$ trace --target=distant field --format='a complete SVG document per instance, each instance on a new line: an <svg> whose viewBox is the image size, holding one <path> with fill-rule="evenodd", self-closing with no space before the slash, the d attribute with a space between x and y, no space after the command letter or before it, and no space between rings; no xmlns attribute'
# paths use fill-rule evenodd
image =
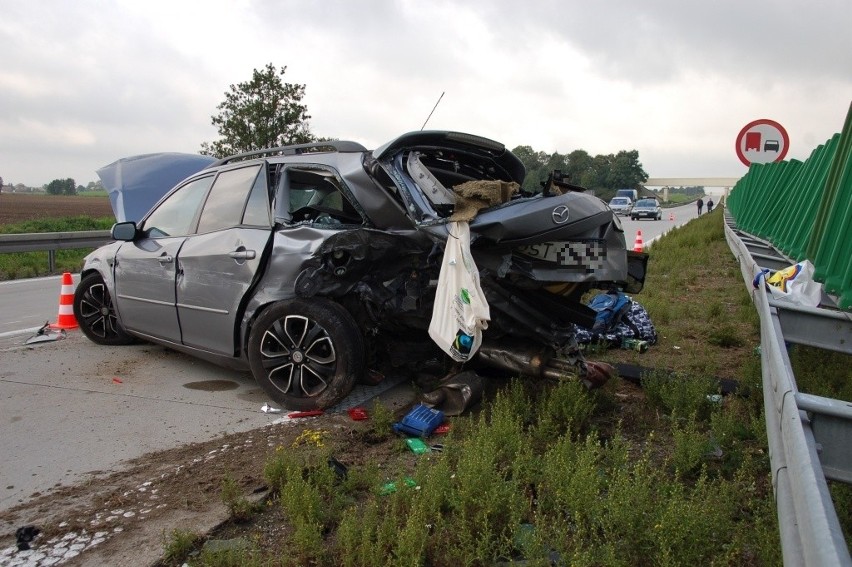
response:
<svg viewBox="0 0 852 567"><path fill-rule="evenodd" d="M107 196L78 196L38 195L0 192L0 225L15 224L27 221L70 217L85 216L95 218L110 217L114 214Z"/></svg>

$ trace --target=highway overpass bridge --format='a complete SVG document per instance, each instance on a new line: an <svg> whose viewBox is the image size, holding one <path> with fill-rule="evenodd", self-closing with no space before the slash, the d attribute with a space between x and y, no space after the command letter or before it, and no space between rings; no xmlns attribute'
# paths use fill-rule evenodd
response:
<svg viewBox="0 0 852 567"><path fill-rule="evenodd" d="M731 186L732 188L740 178L738 177L698 177L694 178L676 177L667 178L660 177L656 178L649 178L643 185L646 187L664 187L663 199L668 201L668 187L690 187L699 186L717 188L723 189L723 195L726 199Z"/></svg>

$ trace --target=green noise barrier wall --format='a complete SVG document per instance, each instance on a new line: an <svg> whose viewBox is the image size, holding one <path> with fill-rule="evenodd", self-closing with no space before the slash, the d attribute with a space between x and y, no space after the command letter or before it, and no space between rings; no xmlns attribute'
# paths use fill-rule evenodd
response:
<svg viewBox="0 0 852 567"><path fill-rule="evenodd" d="M763 164L752 164L746 175L737 182L727 199L726 204L739 229L769 241L783 253L797 261L808 259L815 266L815 279L823 284L826 293L837 297L840 309L852 310L852 104L841 133L835 135L824 144L817 147L805 161L792 160Z"/></svg>

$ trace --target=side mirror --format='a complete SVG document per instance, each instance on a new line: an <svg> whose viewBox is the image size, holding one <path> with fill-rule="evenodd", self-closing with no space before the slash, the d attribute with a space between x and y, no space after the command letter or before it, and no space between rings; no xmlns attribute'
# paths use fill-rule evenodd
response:
<svg viewBox="0 0 852 567"><path fill-rule="evenodd" d="M127 221L125 222L120 222L113 225L111 233L113 239L119 241L132 241L136 238L137 230L136 223L133 221Z"/></svg>

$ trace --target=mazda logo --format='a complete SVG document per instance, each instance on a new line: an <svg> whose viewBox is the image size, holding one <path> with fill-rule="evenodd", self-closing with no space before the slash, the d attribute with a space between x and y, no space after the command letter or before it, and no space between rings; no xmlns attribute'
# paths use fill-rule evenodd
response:
<svg viewBox="0 0 852 567"><path fill-rule="evenodd" d="M552 214L552 218L554 223L558 225L566 223L569 219L569 208L565 205L561 205L553 209Z"/></svg>

